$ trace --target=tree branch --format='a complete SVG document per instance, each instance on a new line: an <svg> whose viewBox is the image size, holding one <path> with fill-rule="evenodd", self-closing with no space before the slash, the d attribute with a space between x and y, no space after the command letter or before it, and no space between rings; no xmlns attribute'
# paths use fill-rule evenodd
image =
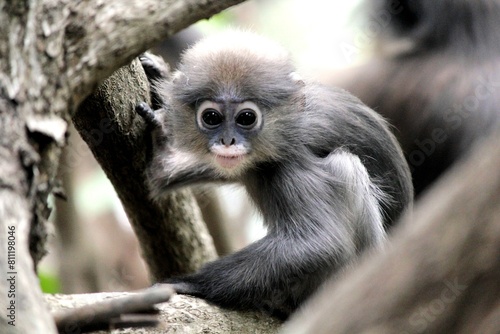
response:
<svg viewBox="0 0 500 334"><path fill-rule="evenodd" d="M168 285L163 285L158 287L152 288L113 298L105 299L96 303L81 306L56 312L54 316L59 333L65 333L86 332L100 330L107 330L116 328L155 326L159 323L155 315L159 312L154 307L155 304L166 302L171 298L174 292Z"/></svg>
<svg viewBox="0 0 500 334"><path fill-rule="evenodd" d="M185 28L201 19L207 18L231 6L243 2L243 0L229 0L225 1L211 0L130 0L126 1L118 0L94 0L68 4L66 34L64 42L65 62L69 64L75 64L68 70L68 78L70 86L75 98L75 103L82 101L95 87L97 83L107 77L116 69L128 63L139 54L150 48L158 42Z"/></svg>
<svg viewBox="0 0 500 334"><path fill-rule="evenodd" d="M159 318L161 322L158 329L141 329L141 333L148 334L170 332L188 333L255 334L276 333L282 322L264 315L252 312L240 312L224 310L208 304L202 300L187 296L178 295L174 295L169 302L156 305L160 312ZM72 309L87 305L91 308L96 303L103 300L128 295L128 293L100 293L96 294L66 295L47 295L46 299L53 313L58 312L64 309L68 312ZM73 328L78 329L82 323L73 323Z"/></svg>
<svg viewBox="0 0 500 334"><path fill-rule="evenodd" d="M146 126L141 117L135 113L135 106L141 101L149 101L148 84L140 63L136 60L131 64L120 69L104 82L91 97L84 102L74 117L75 126L87 143L113 185L121 201L139 239L142 250L154 282L165 278L194 271L204 263L215 258L216 253L193 196L189 190L183 190L167 195L160 201L153 202L149 197L144 176L144 172L147 164L147 153L152 148L147 145L149 134L145 132Z"/></svg>

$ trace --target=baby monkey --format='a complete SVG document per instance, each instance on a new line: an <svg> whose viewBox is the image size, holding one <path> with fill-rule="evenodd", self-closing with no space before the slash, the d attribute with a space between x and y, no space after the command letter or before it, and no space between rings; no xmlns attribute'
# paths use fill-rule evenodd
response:
<svg viewBox="0 0 500 334"><path fill-rule="evenodd" d="M200 41L184 53L178 69L170 76L157 57L146 54L140 57L152 85L154 102L159 109L153 110L143 102L136 109L152 129L153 155L147 174L151 197L155 199L176 188L205 183L225 183L236 182L242 184L263 216L268 233L264 238L233 254L208 263L196 273L182 277L164 279L179 293L197 296L223 307L242 310L260 310L285 319L329 277L351 264L367 249L380 246L385 237L385 228L391 225L412 202L413 192L409 170L399 146L382 118L347 92L307 82L298 76L288 53L276 44L251 33L232 31Z"/></svg>

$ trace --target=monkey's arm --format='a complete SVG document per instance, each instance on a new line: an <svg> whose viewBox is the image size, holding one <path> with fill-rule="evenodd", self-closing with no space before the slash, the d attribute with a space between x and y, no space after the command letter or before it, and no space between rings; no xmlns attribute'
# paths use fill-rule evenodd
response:
<svg viewBox="0 0 500 334"><path fill-rule="evenodd" d="M151 90L151 99L153 108L157 109L161 108L165 101L159 92L157 87L161 82L165 82L170 77L169 67L167 63L160 57L155 55L148 52L145 52L139 56L139 60L140 60L147 77Z"/></svg>
<svg viewBox="0 0 500 334"><path fill-rule="evenodd" d="M316 169L299 171L291 166L274 174L274 182L266 187L267 180L257 187L261 201L267 206L261 209L266 219L273 216L278 218L269 224L270 231L267 236L236 253L207 264L195 274L183 277L166 280L179 293L197 296L224 307L244 310L251 309L263 311L285 319L331 275L353 262L362 250L381 243L385 236L382 224L376 188L372 187L368 174L358 157L346 152L335 152L323 159ZM272 196L267 196L270 187L276 193Z"/></svg>
<svg viewBox="0 0 500 334"><path fill-rule="evenodd" d="M199 157L187 152L180 151L172 147L169 138L169 132L167 126L166 121L161 118L165 111L161 109L157 110L153 110L147 103L141 102L136 107L136 111L145 121L148 125L148 129L151 133L153 150L154 154L151 159L151 163L147 171L149 187L152 198L159 197L163 193L174 189L199 183L210 182L224 182L220 175L218 175L210 164Z"/></svg>

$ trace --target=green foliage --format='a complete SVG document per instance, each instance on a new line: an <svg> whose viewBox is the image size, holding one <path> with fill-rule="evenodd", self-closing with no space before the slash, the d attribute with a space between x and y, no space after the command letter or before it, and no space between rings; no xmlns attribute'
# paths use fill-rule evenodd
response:
<svg viewBox="0 0 500 334"><path fill-rule="evenodd" d="M60 281L58 276L52 273L45 271L39 271L38 275L42 291L43 292L52 294L61 292L60 291Z"/></svg>

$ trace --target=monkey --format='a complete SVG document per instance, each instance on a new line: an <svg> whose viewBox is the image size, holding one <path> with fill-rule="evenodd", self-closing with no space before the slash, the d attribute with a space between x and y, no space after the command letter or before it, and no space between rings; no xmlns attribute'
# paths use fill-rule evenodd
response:
<svg viewBox="0 0 500 334"><path fill-rule="evenodd" d="M284 320L293 312L332 275L338 274L353 264L365 251L380 249L386 238L385 228L393 224L412 203L413 193L409 169L402 152L385 120L344 90L334 89L304 80L298 75L288 52L278 44L251 32L231 31L200 40L185 52L177 69L172 75L165 76L158 58L147 54L141 55L141 61L151 82L154 99L162 107L155 110L142 101L135 108L151 129L152 147L151 161L146 173L151 198L155 199L172 190L193 185L209 183L241 183L261 213L268 231L266 236L241 250L208 263L195 273L163 280L174 287L177 293L192 295L229 309L261 311Z"/></svg>
<svg viewBox="0 0 500 334"><path fill-rule="evenodd" d="M365 63L349 69L329 75L326 83L346 89L382 115L396 128L395 133L402 147L412 172L416 197L422 195L436 180L479 142L500 126L500 18L500 0L461 1L449 0L438 1L424 0L408 1L378 0L367 3L367 23L378 23L377 33L373 35L374 56Z"/></svg>

